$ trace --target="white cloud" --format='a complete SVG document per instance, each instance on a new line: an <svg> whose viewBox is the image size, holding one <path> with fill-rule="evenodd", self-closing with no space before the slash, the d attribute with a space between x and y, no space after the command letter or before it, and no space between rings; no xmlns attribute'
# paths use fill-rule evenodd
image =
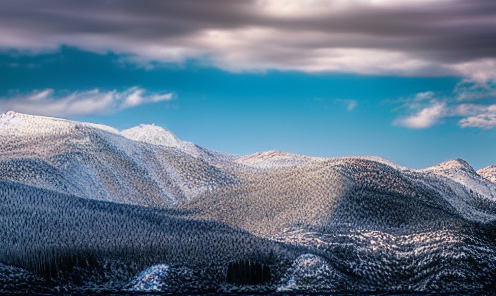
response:
<svg viewBox="0 0 496 296"><path fill-rule="evenodd" d="M459 125L464 128L467 127L471 127L485 129L489 129L496 128L496 112L492 113L490 113L480 114L476 116L473 116L465 118L459 121Z"/></svg>
<svg viewBox="0 0 496 296"><path fill-rule="evenodd" d="M134 87L122 92L114 91L101 91L97 89L86 91L76 92L63 96L56 96L54 89L47 89L39 91L35 91L29 94L0 98L1 103L0 107L2 113L11 110L24 113L51 116L84 116L98 114L108 114L117 111L145 104L167 101L173 98L173 93L155 94L146 95L146 90L136 87Z"/></svg>
<svg viewBox="0 0 496 296"><path fill-rule="evenodd" d="M445 115L446 111L446 107L445 103L437 103L433 105L423 109L417 113L411 116L405 118L399 119L393 124L415 129L422 129L427 128L439 123L440 119Z"/></svg>
<svg viewBox="0 0 496 296"><path fill-rule="evenodd" d="M137 106L141 104L142 104L143 100L142 93L143 95L144 91L143 89L136 89L130 94L126 97L122 105L122 108L127 108Z"/></svg>
<svg viewBox="0 0 496 296"><path fill-rule="evenodd" d="M485 58L467 62L459 63L452 65L453 69L458 72L465 77L476 83L480 85L485 85L489 82L496 82L496 59L492 58ZM496 49L493 44L493 49L496 50Z"/></svg>
<svg viewBox="0 0 496 296"><path fill-rule="evenodd" d="M354 100L337 99L333 102L337 103L344 104L349 112L353 110L358 106L358 102L355 100Z"/></svg>
<svg viewBox="0 0 496 296"><path fill-rule="evenodd" d="M427 91L425 92L421 92L416 94L414 98L414 101L419 101L430 100L434 99L435 93L431 91Z"/></svg>
<svg viewBox="0 0 496 296"><path fill-rule="evenodd" d="M463 91L465 98L461 100L459 86L455 90L455 96L451 98L437 98L433 92L422 92L415 95L414 97L403 102L402 110L406 109L411 114L399 118L394 121L393 125L401 126L413 129L424 129L443 122L444 118L464 117L459 122L459 126L463 128L470 127L486 129L496 128L496 104L486 104L462 103L461 101L467 101L470 93L466 89L475 90L476 98L471 97L470 100L485 99L496 99L494 85L486 84L481 96L480 87L476 84L467 84Z"/></svg>

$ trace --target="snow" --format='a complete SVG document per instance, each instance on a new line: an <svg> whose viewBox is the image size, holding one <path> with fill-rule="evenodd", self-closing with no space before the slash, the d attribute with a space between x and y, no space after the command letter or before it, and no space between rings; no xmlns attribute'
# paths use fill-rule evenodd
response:
<svg viewBox="0 0 496 296"><path fill-rule="evenodd" d="M140 273L134 281L133 285L132 290L142 292L159 292L164 290L168 287L167 282L167 277L169 272L170 266L165 264L160 264L151 267L144 271Z"/></svg>
<svg viewBox="0 0 496 296"><path fill-rule="evenodd" d="M180 146L181 140L174 134L170 131L158 126L152 125L141 124L140 126L135 127L121 131L121 135L129 139L143 142L155 145L159 145L169 147L176 147Z"/></svg>
<svg viewBox="0 0 496 296"><path fill-rule="evenodd" d="M79 122L56 118L40 116L30 115L10 111L0 115L0 135L7 136L6 135L24 137L37 137L57 134L59 135L73 133L76 127L88 127L116 134L120 134L117 129L107 126L99 124Z"/></svg>
<svg viewBox="0 0 496 296"><path fill-rule="evenodd" d="M477 171L478 174L482 176L486 179L494 183L496 183L496 164L495 164L493 165L492 165Z"/></svg>
<svg viewBox="0 0 496 296"><path fill-rule="evenodd" d="M490 182L479 174L471 167L469 163L462 159L456 159L454 160L447 161L437 165L420 171L446 177L466 187L469 191L471 190L488 199L496 202L496 185ZM458 193L458 195L464 195L464 192L460 191L460 189L455 189Z"/></svg>
<svg viewBox="0 0 496 296"><path fill-rule="evenodd" d="M306 156L274 150L268 150L270 151L259 152L249 155L240 157L235 160L236 163L243 164L251 167L258 168L269 168L286 167L290 167L294 166L310 161L319 160L319 159L323 160L324 158Z"/></svg>
<svg viewBox="0 0 496 296"><path fill-rule="evenodd" d="M315 291L332 291L340 281L343 276L341 275L322 258L312 254L305 254L298 257L281 281L283 283L277 287L277 292Z"/></svg>
<svg viewBox="0 0 496 296"><path fill-rule="evenodd" d="M181 152L210 163L220 163L224 166L234 167L238 164L255 169L290 168L305 164L330 160L337 160L345 163L364 160L385 164L420 186L432 188L437 192L466 218L473 221L486 222L496 220L496 215L489 209L480 209L476 200L484 199L492 202L496 202L496 184L490 181L496 180L496 166L492 166L476 172L467 162L461 159L451 160L423 170L416 170L401 166L381 157L373 156L356 156L332 158L313 157L272 150L240 157L232 161L218 153L207 157L198 146L190 142L182 141L172 132L159 126L143 124L139 126L121 131L101 124L85 123L56 118L28 115L10 111L0 115L0 136L7 137L7 143L17 143L20 137L27 143L34 143L36 147L28 157L45 157L55 153L61 153L61 149L90 152L101 147L88 136L96 134L113 149L110 153L122 153L122 155L115 155L115 159L121 159L146 171L152 182L160 188L165 200L173 204L185 198L191 198L207 191L209 185L192 186L173 165L160 154ZM138 194L135 188L140 184L126 184L120 174L127 172L111 173L111 177L118 181L115 188L108 192L104 192L102 175L97 173L92 165L85 165L78 161L66 164L72 166L71 173L65 170L81 187L96 188L98 192L82 190L100 199L110 199L116 189L131 195ZM65 138L64 142L54 142L53 147L38 144L53 138ZM2 157L10 157L7 151ZM176 189L182 192L179 196ZM213 156L214 160L206 159ZM107 160L102 159L102 164ZM167 175L165 180L163 174Z"/></svg>

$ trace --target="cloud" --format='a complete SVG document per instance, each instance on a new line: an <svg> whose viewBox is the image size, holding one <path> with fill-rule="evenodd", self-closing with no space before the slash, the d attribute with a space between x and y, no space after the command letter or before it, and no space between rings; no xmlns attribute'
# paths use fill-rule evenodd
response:
<svg viewBox="0 0 496 296"><path fill-rule="evenodd" d="M1 104L0 111L3 112L10 110L31 114L50 116L85 116L97 114L108 114L117 111L138 106L144 104L154 103L171 100L173 97L173 93L155 94L146 95L146 90L136 87L134 87L122 92L114 91L101 91L97 89L86 91L76 92L63 96L56 96L54 89L48 89L37 91L27 94L0 98Z"/></svg>
<svg viewBox="0 0 496 296"><path fill-rule="evenodd" d="M480 114L476 116L473 116L462 119L459 123L460 126L465 128L466 127L471 127L485 129L489 129L496 128L496 112L494 113Z"/></svg>
<svg viewBox="0 0 496 296"><path fill-rule="evenodd" d="M417 102L427 100L431 100L433 99L435 95L434 92L430 91L425 91L427 92L421 92L416 94L414 98L414 101Z"/></svg>
<svg viewBox="0 0 496 296"><path fill-rule="evenodd" d="M355 100L354 100L337 99L333 101L336 103L339 103L345 105L348 111L352 111L353 110L358 106L358 102Z"/></svg>
<svg viewBox="0 0 496 296"><path fill-rule="evenodd" d="M456 99L459 101L473 101L484 100L494 98L496 98L496 83L492 82L486 82L482 84L478 83L474 83L469 81L464 80L457 84L454 91L456 94Z"/></svg>
<svg viewBox="0 0 496 296"><path fill-rule="evenodd" d="M467 89L475 90L475 98L470 98L470 94L464 90L463 93L463 99L460 99L460 92L458 86L454 91L454 97L437 98L433 92L422 92L417 94L411 99L404 101L401 109L406 109L409 114L401 117L393 121L393 125L406 127L413 129L424 129L442 123L444 118L450 118L463 117L458 123L461 128L471 127L475 128L488 129L496 128L496 104L493 103L496 98L496 93L493 86L487 85L487 89L480 96L480 86L474 84L466 86ZM470 101L482 99L486 99L494 104L485 104L463 103L463 101L472 100Z"/></svg>
<svg viewBox="0 0 496 296"><path fill-rule="evenodd" d="M237 1L225 0L140 1L136 0L111 1L21 0L3 0L0 15L0 49L27 51L57 50L62 44L101 53L109 51L127 56L128 60L163 62L182 62L188 59L202 59L214 66L233 71L254 71L270 69L309 71L340 71L367 74L396 75L425 75L430 76L449 75L462 76L481 83L496 79L496 25L496 2L492 0L352 0L241 0Z"/></svg>
<svg viewBox="0 0 496 296"><path fill-rule="evenodd" d="M423 109L417 113L411 116L397 120L394 124L397 125L402 126L413 129L422 129L430 127L438 123L443 116L445 115L446 111L446 105L443 103L437 103L433 105Z"/></svg>

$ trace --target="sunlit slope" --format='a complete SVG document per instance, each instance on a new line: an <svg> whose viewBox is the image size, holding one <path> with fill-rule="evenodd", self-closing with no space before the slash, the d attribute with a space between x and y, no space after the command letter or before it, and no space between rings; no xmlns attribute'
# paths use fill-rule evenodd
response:
<svg viewBox="0 0 496 296"><path fill-rule="evenodd" d="M237 182L234 176L223 169L221 164L229 159L228 155L211 151L195 145L183 144L189 149L181 149L166 142L149 143L145 141L128 139L112 128L105 126L9 112L0 116L0 135L2 142L0 149L0 178L93 199L113 201L123 203L161 207L175 206L201 193L214 190L222 186L229 186ZM133 133L134 138L139 136L139 130ZM188 153L194 148L194 155ZM162 135L168 131L159 131Z"/></svg>
<svg viewBox="0 0 496 296"><path fill-rule="evenodd" d="M478 174L484 177L488 180L494 183L496 183L496 164L484 168L477 171Z"/></svg>

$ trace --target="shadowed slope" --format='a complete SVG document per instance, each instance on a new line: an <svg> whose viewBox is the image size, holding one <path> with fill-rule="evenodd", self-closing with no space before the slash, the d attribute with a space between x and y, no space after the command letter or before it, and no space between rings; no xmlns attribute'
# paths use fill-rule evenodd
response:
<svg viewBox="0 0 496 296"><path fill-rule="evenodd" d="M162 263L184 264L190 266L218 266L222 270L227 268L227 263L234 260L257 258L262 260L272 254L272 260L292 255L278 244L252 235L243 230L235 229L214 221L197 221L190 219L191 213L182 211L162 210L85 199L7 181L0 181L0 239L2 246L0 253L0 262L24 268L48 278L91 282L95 285L114 285L119 289L139 271L153 264ZM114 262L114 267L105 267L104 262ZM109 273L110 278L100 272Z"/></svg>

